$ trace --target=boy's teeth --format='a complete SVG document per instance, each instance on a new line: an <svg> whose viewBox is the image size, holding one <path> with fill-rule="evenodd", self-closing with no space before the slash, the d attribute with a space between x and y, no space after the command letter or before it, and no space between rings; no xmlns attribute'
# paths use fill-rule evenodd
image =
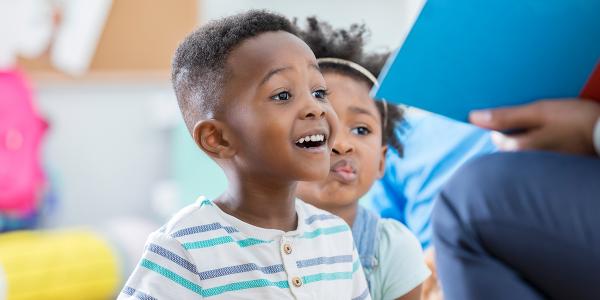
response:
<svg viewBox="0 0 600 300"><path fill-rule="evenodd" d="M324 135L320 134L316 135L312 135L301 138L296 142L298 143L302 143L311 141L315 142L320 141L324 141Z"/></svg>

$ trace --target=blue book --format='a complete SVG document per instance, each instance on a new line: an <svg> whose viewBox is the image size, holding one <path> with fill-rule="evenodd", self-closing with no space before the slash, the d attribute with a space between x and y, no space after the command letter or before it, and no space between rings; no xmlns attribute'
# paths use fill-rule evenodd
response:
<svg viewBox="0 0 600 300"><path fill-rule="evenodd" d="M578 96L600 59L600 0L429 0L424 6L411 31L397 52L390 58L379 79L381 85L373 90L374 97L419 108L462 121L467 121L469 110L518 105L541 99L569 97Z"/></svg>

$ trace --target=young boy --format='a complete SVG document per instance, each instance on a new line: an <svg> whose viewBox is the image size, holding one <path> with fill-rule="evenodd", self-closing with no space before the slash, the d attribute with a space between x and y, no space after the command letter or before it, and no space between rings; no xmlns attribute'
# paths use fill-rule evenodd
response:
<svg viewBox="0 0 600 300"><path fill-rule="evenodd" d="M396 133L398 123L402 121L402 111L397 107L381 101L374 101L368 94L373 85L377 84L376 74L380 71L387 55L369 55L363 53L363 37L367 32L364 26L354 25L347 29L334 30L326 23L309 17L307 29L300 33L302 37L314 51L330 92L329 99L340 120L340 128L333 147L329 177L324 180L316 182L302 182L298 189L300 198L341 217L352 226L352 231L369 285L372 298L378 300L400 299L405 300L415 300L420 298L422 282L431 274L425 263L420 244L407 228L397 221L389 219L381 219L358 204L359 200L384 173L385 157L388 147L402 154L402 146Z"/></svg>
<svg viewBox="0 0 600 300"><path fill-rule="evenodd" d="M189 35L177 49L173 62L172 81L184 119L197 145L223 169L228 179L228 189L213 201L204 199L183 209L158 231L150 235L140 263L128 280L118 299L162 299L371 299L349 227L340 219L295 199L297 181L323 180L329 172L330 152L337 129L335 114L326 98L326 86L311 49L296 36L293 25L283 17L262 11L251 11L210 23Z"/></svg>

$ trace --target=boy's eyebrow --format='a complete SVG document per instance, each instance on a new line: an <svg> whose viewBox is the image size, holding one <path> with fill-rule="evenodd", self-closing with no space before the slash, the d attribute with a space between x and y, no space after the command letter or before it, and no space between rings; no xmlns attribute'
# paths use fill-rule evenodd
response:
<svg viewBox="0 0 600 300"><path fill-rule="evenodd" d="M265 75L259 84L259 86L263 84L268 81L271 77L278 73L288 69L289 69L293 68L289 66L286 66L278 68L272 70ZM320 69L318 65L316 64L311 63L310 62L309 67L313 68L319 72L320 72Z"/></svg>
<svg viewBox="0 0 600 300"><path fill-rule="evenodd" d="M277 68L272 70L265 75L259 84L259 86L263 84L269 80L272 76L287 69L291 69L291 67L289 66L285 66L283 67Z"/></svg>

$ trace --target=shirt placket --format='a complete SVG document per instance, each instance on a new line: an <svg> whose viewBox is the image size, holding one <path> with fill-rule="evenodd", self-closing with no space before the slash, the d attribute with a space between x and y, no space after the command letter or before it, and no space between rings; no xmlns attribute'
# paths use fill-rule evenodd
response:
<svg viewBox="0 0 600 300"><path fill-rule="evenodd" d="M306 299L307 297L306 288L296 262L298 261L299 254L297 247L297 239L291 236L287 236L283 235L280 244L280 251L284 267L287 274L287 278L290 290L295 299Z"/></svg>

